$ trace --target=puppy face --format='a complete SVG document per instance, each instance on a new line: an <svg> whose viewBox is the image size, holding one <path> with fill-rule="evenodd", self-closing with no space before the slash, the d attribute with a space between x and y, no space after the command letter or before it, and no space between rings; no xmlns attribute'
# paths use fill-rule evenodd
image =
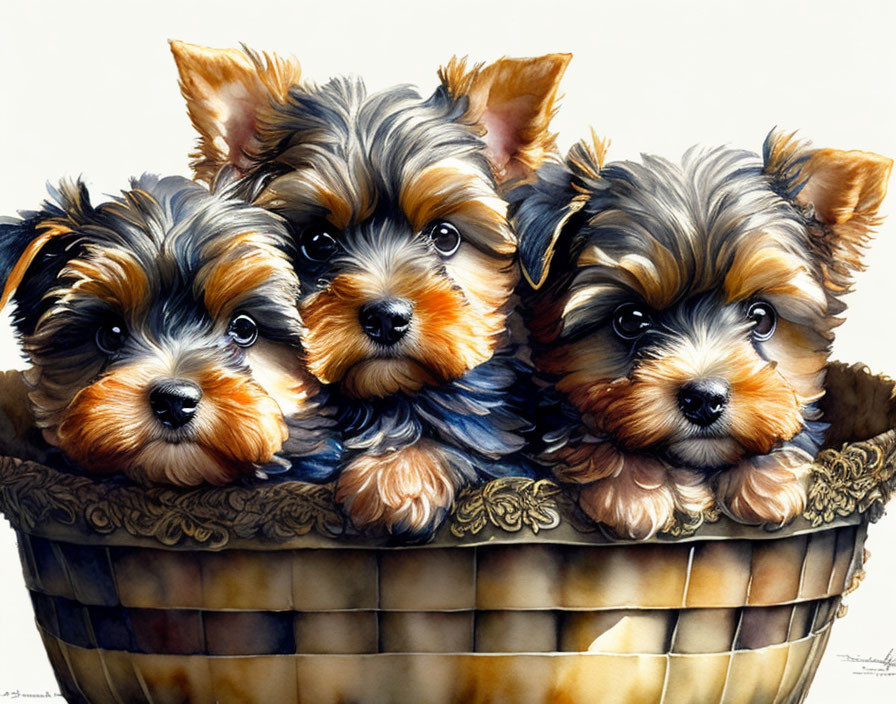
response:
<svg viewBox="0 0 896 704"><path fill-rule="evenodd" d="M516 283L515 240L506 222L506 205L495 193L487 162L476 153L476 139L465 126L451 122L452 103L426 107L411 91L396 90L367 99L359 85L336 82L287 105L277 115L283 134L280 149L253 174L261 188L254 202L281 214L291 225L300 247L296 265L305 293L299 305L308 330L304 339L309 370L324 383L339 383L347 394L363 397L378 396L444 383L489 359L503 336L508 300ZM341 117L314 125L294 125L289 122L332 113Z"/></svg>
<svg viewBox="0 0 896 704"><path fill-rule="evenodd" d="M815 151L774 133L767 139L764 163L749 153L724 149L688 152L680 165L654 157L602 167L603 149L578 146L570 153L566 186L558 170L546 174L534 198L521 198L518 222L531 280L537 283L546 276L536 254L555 253L555 269L536 301L532 327L542 350L537 366L556 377L556 385L580 411L587 427L627 450L658 452L677 466L711 469L732 465L749 455L762 455L796 436L816 413L811 404L823 394L824 370L838 314L844 309L836 297L847 289L885 190L890 160L857 152ZM545 204L565 189L569 204L546 215Z"/></svg>
<svg viewBox="0 0 896 704"><path fill-rule="evenodd" d="M16 324L33 367L28 373L35 416L46 438L91 472L125 471L136 478L178 484L225 483L272 460L288 436L284 416L299 415L316 387L296 364L300 322L294 303L299 289L290 264L290 243L284 227L270 213L215 196L184 179L143 177L122 198L93 208L82 185L63 184L57 205L50 204L24 222L6 228L4 240L7 260L16 262L7 275L4 300L15 290Z"/></svg>
<svg viewBox="0 0 896 704"><path fill-rule="evenodd" d="M506 205L498 193L498 183L530 173L553 143L547 129L559 80L569 57L562 55L523 60L503 60L484 68L466 69L462 62L452 62L442 73L442 85L428 100L404 86L369 95L358 79L335 79L320 87L300 83L297 63L248 53L204 49L175 42L172 46L193 121L202 136L195 166L199 176L208 178L224 165L241 173L240 191L246 198L283 216L290 224L298 249L295 266L302 283L301 313L306 326L304 341L308 368L322 383L337 384L348 395L364 398L414 391L425 385L442 385L488 360L505 340L505 321L519 273L515 263L516 240L506 219ZM235 84L243 85L242 102L234 101ZM231 122L215 118L225 112L224 105Z"/></svg>

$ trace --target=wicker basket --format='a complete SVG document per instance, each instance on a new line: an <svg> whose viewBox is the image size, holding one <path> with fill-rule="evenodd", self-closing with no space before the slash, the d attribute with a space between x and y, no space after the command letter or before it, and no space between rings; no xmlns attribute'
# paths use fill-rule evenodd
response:
<svg viewBox="0 0 896 704"><path fill-rule="evenodd" d="M698 528L683 526L644 544L615 541L580 517L563 492L549 480L501 479L466 493L433 544L390 548L347 536L328 487L294 483L193 490L148 489L65 474L41 464L39 450L29 442L19 378L8 373L0 391L7 413L0 424L4 455L0 462L0 508L16 529L25 580L33 600L37 624L61 688L68 702L197 702L422 703L799 702L805 697L844 595L861 579L867 524L879 518L896 482L896 405L893 384L860 368L836 365L829 376L826 415L832 426L828 444L815 461L806 514L778 532L746 527L716 516Z"/></svg>

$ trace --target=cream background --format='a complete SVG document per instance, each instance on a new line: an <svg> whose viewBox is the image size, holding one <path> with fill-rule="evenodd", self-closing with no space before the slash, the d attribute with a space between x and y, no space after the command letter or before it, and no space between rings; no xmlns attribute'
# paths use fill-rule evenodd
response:
<svg viewBox="0 0 896 704"><path fill-rule="evenodd" d="M563 149L586 134L590 125L613 140L610 159L632 158L642 151L676 157L692 143L735 145L757 151L771 126L797 129L820 146L864 149L896 157L896 4L889 2L767 2L570 2L563 0L488 2L247 2L2 2L0 17L0 215L36 206L44 195L44 183L68 174L85 174L96 200L125 186L127 178L143 171L188 174L186 155L193 141L165 39L174 38L215 46L247 45L298 55L307 76L322 80L336 73L361 72L373 89L404 81L434 89L436 67L455 53L480 60L564 50L576 54L564 81L565 100L555 123ZM869 577L851 598L848 618L838 622L808 701L816 704L850 699L866 702L896 701L896 678L860 677L837 657L842 653L880 657L896 646L896 620L891 605L896 579L896 517L888 516L871 529ZM873 370L895 376L893 308L896 297L896 221L884 226L850 300L849 320L839 329L835 358L868 363ZM42 692L56 687L37 637L9 525L0 520L0 701L5 691ZM0 368L22 365L5 321L0 328ZM883 208L894 212L894 195Z"/></svg>

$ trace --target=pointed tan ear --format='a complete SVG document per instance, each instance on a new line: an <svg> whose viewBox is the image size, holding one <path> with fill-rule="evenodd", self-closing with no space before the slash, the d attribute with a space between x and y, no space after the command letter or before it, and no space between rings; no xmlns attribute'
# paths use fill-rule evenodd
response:
<svg viewBox="0 0 896 704"><path fill-rule="evenodd" d="M170 45L179 74L181 91L186 101L190 118L199 135L198 149L190 155L196 178L210 182L221 167L230 164L243 173L251 167L260 147L256 130L259 116L274 102L284 102L290 87L299 83L301 75L300 65L294 58L284 59L275 55L259 54L248 49L213 49L171 40Z"/></svg>
<svg viewBox="0 0 896 704"><path fill-rule="evenodd" d="M804 208L821 227L809 227L810 233L818 243L816 253L821 265L825 286L837 296L850 289L854 272L863 269L864 250L880 221L878 211L885 196L893 161L869 152L812 148L808 142L796 139L795 135L781 132L776 129L769 134L764 145L765 171L780 194Z"/></svg>
<svg viewBox="0 0 896 704"><path fill-rule="evenodd" d="M556 136L548 131L550 121L556 111L559 83L571 58L572 54L550 54L541 57L517 59L503 58L489 65L479 65L468 71L465 59L454 58L438 72L443 85L453 98L467 97L468 105L463 120L481 128L486 146L486 152L496 179L500 182L524 176L535 170L554 147Z"/></svg>
<svg viewBox="0 0 896 704"><path fill-rule="evenodd" d="M800 170L801 188L796 197L797 202L810 207L816 220L825 226L819 237L827 243L820 251L827 252L824 272L825 286L837 295L849 290L855 271L863 270L865 249L879 222L878 211L885 195L892 166L892 160L867 152L824 149L813 152Z"/></svg>
<svg viewBox="0 0 896 704"><path fill-rule="evenodd" d="M803 184L796 200L802 204L813 206L815 218L826 225L841 225L857 217L875 217L886 193L889 176L893 165L893 160L875 154L859 151L844 151L832 149L816 150L802 167L800 173Z"/></svg>

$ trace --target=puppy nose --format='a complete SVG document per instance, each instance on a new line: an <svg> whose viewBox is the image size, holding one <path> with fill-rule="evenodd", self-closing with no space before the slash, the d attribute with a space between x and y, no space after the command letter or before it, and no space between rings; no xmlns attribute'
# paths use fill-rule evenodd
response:
<svg viewBox="0 0 896 704"><path fill-rule="evenodd" d="M678 395L678 404L683 414L690 422L703 427L711 425L723 414L728 400L729 388L726 382L716 379L700 379L688 383L681 388Z"/></svg>
<svg viewBox="0 0 896 704"><path fill-rule="evenodd" d="M367 336L378 343L387 346L395 345L407 332L412 318L413 310L411 303L403 299L393 298L366 303L359 309L359 317L362 328Z"/></svg>
<svg viewBox="0 0 896 704"><path fill-rule="evenodd" d="M159 383L151 390L149 398L151 407L157 418L162 425L174 429L180 428L189 423L195 414L202 395L200 388L195 384L188 381L178 380Z"/></svg>

